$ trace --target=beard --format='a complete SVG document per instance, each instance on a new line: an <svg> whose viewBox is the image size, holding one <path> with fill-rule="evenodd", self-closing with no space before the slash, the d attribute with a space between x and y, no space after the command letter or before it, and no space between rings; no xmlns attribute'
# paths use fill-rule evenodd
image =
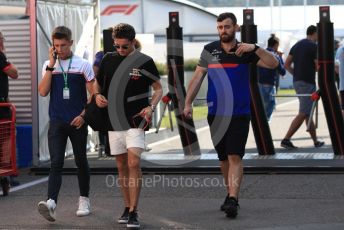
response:
<svg viewBox="0 0 344 230"><path fill-rule="evenodd" d="M235 33L229 34L224 33L220 35L220 41L224 43L228 43L232 42L235 38Z"/></svg>

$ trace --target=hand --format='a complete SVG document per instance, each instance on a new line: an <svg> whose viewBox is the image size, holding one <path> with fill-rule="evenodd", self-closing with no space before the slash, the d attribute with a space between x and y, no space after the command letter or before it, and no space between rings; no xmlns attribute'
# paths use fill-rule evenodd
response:
<svg viewBox="0 0 344 230"><path fill-rule="evenodd" d="M148 121L150 121L153 113L152 108L149 106L148 106L144 108L140 111L139 115L143 117L146 117L144 118Z"/></svg>
<svg viewBox="0 0 344 230"><path fill-rule="evenodd" d="M282 58L283 54L284 53L280 51L276 51L277 55Z"/></svg>
<svg viewBox="0 0 344 230"><path fill-rule="evenodd" d="M245 53L253 51L255 49L255 45L253 44L243 43L239 43L238 46L237 50L235 51L235 55L240 57L241 56Z"/></svg>
<svg viewBox="0 0 344 230"><path fill-rule="evenodd" d="M80 115L76 117L75 117L71 123L69 124L72 126L74 126L78 129L82 127L85 122L82 116Z"/></svg>
<svg viewBox="0 0 344 230"><path fill-rule="evenodd" d="M108 102L106 98L104 96L100 94L96 94L95 97L97 106L100 108L103 108L108 106Z"/></svg>
<svg viewBox="0 0 344 230"><path fill-rule="evenodd" d="M184 116L188 119L192 119L193 114L193 110L191 105L185 105L184 112L183 110Z"/></svg>

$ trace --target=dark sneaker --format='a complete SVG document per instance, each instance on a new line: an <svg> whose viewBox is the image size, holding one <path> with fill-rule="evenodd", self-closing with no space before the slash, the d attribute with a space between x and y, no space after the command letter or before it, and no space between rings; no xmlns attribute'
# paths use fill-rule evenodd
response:
<svg viewBox="0 0 344 230"><path fill-rule="evenodd" d="M299 147L294 146L292 142L288 139L283 139L281 142L281 147L283 147L287 149L295 149Z"/></svg>
<svg viewBox="0 0 344 230"><path fill-rule="evenodd" d="M3 196L7 196L9 192L10 188L10 183L7 177L4 177L0 179L0 181L3 193Z"/></svg>
<svg viewBox="0 0 344 230"><path fill-rule="evenodd" d="M225 211L225 209L228 204L229 200L229 196L227 195L223 204L221 205L220 209L221 211Z"/></svg>
<svg viewBox="0 0 344 230"><path fill-rule="evenodd" d="M227 217L231 218L235 218L238 214L238 206L239 206L236 198L232 197L230 197L228 201L228 205L225 206L225 211L227 215Z"/></svg>
<svg viewBox="0 0 344 230"><path fill-rule="evenodd" d="M136 211L132 211L134 212L129 212L129 217L127 225L127 228L135 229L139 229L140 227L139 221L138 220L138 216Z"/></svg>
<svg viewBox="0 0 344 230"><path fill-rule="evenodd" d="M320 141L316 141L314 144L315 147L318 148L322 147L325 143L326 142Z"/></svg>
<svg viewBox="0 0 344 230"><path fill-rule="evenodd" d="M126 224L128 223L129 215L129 207L126 207L124 210L123 215L122 213L121 217L118 218L117 222L121 224Z"/></svg>

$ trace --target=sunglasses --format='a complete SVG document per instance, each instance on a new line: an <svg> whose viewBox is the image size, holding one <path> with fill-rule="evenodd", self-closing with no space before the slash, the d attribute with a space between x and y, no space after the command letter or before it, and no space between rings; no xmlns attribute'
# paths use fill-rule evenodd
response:
<svg viewBox="0 0 344 230"><path fill-rule="evenodd" d="M113 46L117 49L121 49L119 48L125 49L125 50L129 48L129 45L118 45L114 44Z"/></svg>

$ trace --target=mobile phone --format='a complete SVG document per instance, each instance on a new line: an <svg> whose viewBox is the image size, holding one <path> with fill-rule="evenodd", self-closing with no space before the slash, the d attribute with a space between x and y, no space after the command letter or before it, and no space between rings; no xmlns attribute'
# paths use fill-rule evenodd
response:
<svg viewBox="0 0 344 230"><path fill-rule="evenodd" d="M57 51L54 49L53 52L53 58L56 60L58 57Z"/></svg>
<svg viewBox="0 0 344 230"><path fill-rule="evenodd" d="M53 52L53 58L56 60L58 58L58 54L56 49L55 48L54 43L52 44Z"/></svg>

